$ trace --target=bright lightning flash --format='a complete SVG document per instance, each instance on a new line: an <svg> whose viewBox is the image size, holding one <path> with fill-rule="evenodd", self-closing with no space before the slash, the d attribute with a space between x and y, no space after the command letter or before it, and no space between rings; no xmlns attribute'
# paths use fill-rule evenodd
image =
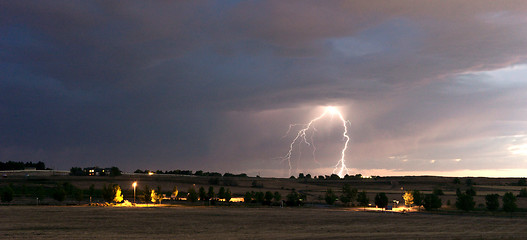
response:
<svg viewBox="0 0 527 240"><path fill-rule="evenodd" d="M313 136L316 130L314 126L314 123L320 120L328 115L333 116L337 115L342 123L343 129L343 133L344 145L341 151L341 157L336 164L333 173L338 175L342 178L345 174L349 174L348 168L346 167L345 160L345 155L350 139L348 135L348 131L347 124L351 122L345 120L343 116L339 110L335 107L331 106L327 106L322 114L305 124L291 124L287 133L289 133L292 127L297 126L302 126L303 128L299 130L289 147L289 151L282 159L288 163L289 167L289 175L291 175L292 168L291 161L294 146L299 143L303 142L307 145L313 147L313 156L315 153L316 148L315 148L313 140ZM311 131L311 141L308 140L307 135L310 129Z"/></svg>

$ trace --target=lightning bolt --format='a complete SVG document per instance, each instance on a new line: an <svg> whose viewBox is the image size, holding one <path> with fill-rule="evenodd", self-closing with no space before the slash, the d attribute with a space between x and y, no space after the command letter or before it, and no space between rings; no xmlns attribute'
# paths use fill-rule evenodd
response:
<svg viewBox="0 0 527 240"><path fill-rule="evenodd" d="M290 124L287 132L284 137L288 135L292 128L296 126L300 126L302 127L297 133L295 137L292 141L289 146L289 150L286 155L282 157L282 162L287 161L289 168L289 176L291 176L292 167L291 163L291 159L295 145L303 142L307 145L313 148L312 154L314 159L317 164L319 164L315 156L316 148L314 144L314 139L313 137L316 131L314 124L318 121L329 115L332 116L337 115L339 119L342 123L344 130L342 135L344 141L344 145L341 151L341 157L336 164L334 168L333 173L338 175L342 178L345 174L349 174L348 168L346 167L345 160L345 154L347 150L350 139L348 135L348 123L351 124L349 121L345 120L343 116L340 111L336 108L331 106L327 106L322 114L305 124ZM309 138L309 141L307 136L310 129L312 129L312 133Z"/></svg>

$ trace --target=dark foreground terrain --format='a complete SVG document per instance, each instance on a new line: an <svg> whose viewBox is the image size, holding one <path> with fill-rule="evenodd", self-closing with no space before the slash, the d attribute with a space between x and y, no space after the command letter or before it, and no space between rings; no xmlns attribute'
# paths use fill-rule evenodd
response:
<svg viewBox="0 0 527 240"><path fill-rule="evenodd" d="M468 216L415 213L410 214L371 212L363 212L341 208L273 208L176 206L169 207L143 208L69 206L0 206L0 239L175 239L179 238L190 239L361 239L525 239L527 235L527 219L523 217Z"/></svg>

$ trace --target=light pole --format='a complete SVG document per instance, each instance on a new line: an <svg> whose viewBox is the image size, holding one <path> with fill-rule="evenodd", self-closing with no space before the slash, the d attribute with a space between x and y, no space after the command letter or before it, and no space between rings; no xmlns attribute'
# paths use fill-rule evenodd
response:
<svg viewBox="0 0 527 240"><path fill-rule="evenodd" d="M134 190L134 205L136 202L136 190L137 182L135 182L137 181L133 182L133 185L132 183Z"/></svg>

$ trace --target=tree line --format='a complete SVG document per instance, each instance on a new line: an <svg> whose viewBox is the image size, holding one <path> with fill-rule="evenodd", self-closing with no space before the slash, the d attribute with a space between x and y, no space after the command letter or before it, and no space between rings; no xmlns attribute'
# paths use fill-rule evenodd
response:
<svg viewBox="0 0 527 240"><path fill-rule="evenodd" d="M0 162L0 169L1 171L12 170L23 170L27 168L34 168L37 170L52 170L48 168L46 168L45 163L40 161L36 163L30 162L21 162L9 161L7 162Z"/></svg>

